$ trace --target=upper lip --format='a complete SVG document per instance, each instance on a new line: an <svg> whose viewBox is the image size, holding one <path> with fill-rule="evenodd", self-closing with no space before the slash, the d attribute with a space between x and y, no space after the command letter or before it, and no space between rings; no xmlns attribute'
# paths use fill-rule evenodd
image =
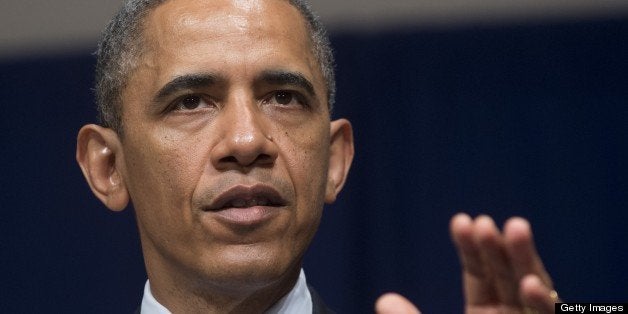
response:
<svg viewBox="0 0 628 314"><path fill-rule="evenodd" d="M256 184L258 185L246 186L240 185L230 188L217 196L205 209L207 211L216 211L231 207L235 207L231 204L235 201L241 201L250 202L255 199L259 203L266 203L261 206L269 206L276 207L285 205L286 201L276 189L270 186L261 184Z"/></svg>

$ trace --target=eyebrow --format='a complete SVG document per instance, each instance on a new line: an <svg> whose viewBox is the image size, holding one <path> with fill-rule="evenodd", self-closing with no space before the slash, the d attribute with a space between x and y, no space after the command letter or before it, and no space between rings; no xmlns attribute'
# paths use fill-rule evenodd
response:
<svg viewBox="0 0 628 314"><path fill-rule="evenodd" d="M176 77L162 87L156 94L153 100L154 103L159 103L170 95L182 90L191 89L195 89L212 86L225 80L223 77L210 73L202 73L198 74L188 74Z"/></svg>
<svg viewBox="0 0 628 314"><path fill-rule="evenodd" d="M255 83L264 83L274 85L289 85L298 87L303 89L308 92L311 97L315 97L316 95L313 85L303 74L296 72L280 70L274 70L270 71L265 71L263 72L255 78Z"/></svg>
<svg viewBox="0 0 628 314"><path fill-rule="evenodd" d="M167 83L157 92L152 103L157 104L162 102L169 96L183 90L206 88L226 81L225 77L212 73L196 73L178 76ZM279 70L264 71L254 79L256 84L264 83L274 85L292 85L304 89L311 97L315 97L316 95L313 85L304 75L298 72Z"/></svg>

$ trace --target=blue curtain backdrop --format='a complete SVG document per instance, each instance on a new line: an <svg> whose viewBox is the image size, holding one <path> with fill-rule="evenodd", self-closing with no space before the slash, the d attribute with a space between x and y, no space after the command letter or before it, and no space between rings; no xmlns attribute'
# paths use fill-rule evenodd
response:
<svg viewBox="0 0 628 314"><path fill-rule="evenodd" d="M531 219L539 248L563 298L572 301L628 301L628 165L628 19L428 30L333 34L337 58L338 102L335 117L348 117L354 124L357 154L348 182L337 203L327 207L321 228L307 256L305 266L309 281L330 305L341 313L369 313L378 294L396 290L408 296L426 313L461 313L462 303L458 260L448 235L448 219L458 211L493 214L501 225L508 216L521 215ZM32 313L47 309L61 313L131 313L140 302L145 276L132 209L119 213L109 212L92 196L74 160L76 134L81 125L96 120L91 88L94 57L89 52L0 62L1 140L1 249L0 310L9 313Z"/></svg>

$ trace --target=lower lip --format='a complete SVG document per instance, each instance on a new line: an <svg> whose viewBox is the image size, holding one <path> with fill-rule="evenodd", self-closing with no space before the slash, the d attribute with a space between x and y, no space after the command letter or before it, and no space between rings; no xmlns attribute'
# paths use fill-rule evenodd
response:
<svg viewBox="0 0 628 314"><path fill-rule="evenodd" d="M269 219L278 212L278 208L269 206L253 206L255 207L239 208L228 208L217 211L212 211L211 213L220 220L230 224L244 226L251 226L259 224Z"/></svg>

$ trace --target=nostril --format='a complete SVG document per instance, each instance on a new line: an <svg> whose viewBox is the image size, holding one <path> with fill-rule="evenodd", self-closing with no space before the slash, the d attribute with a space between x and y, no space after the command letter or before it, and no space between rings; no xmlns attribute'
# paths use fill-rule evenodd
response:
<svg viewBox="0 0 628 314"><path fill-rule="evenodd" d="M220 162L223 163L238 163L238 161L236 157L234 156L228 156L220 159Z"/></svg>
<svg viewBox="0 0 628 314"><path fill-rule="evenodd" d="M260 154L256 159L256 163L266 164L267 163L272 163L274 160L275 159L271 156L267 154Z"/></svg>
<svg viewBox="0 0 628 314"><path fill-rule="evenodd" d="M278 156L278 148L275 138L264 133L261 127L254 125L254 128L238 124L226 132L214 147L211 153L211 159L216 169L237 169L254 167L258 164L264 167L272 166L275 162Z"/></svg>
<svg viewBox="0 0 628 314"><path fill-rule="evenodd" d="M260 165L272 163L274 159L271 155L265 154L258 154L254 159L250 159L242 157L238 158L237 156L227 156L220 159L219 162L225 164L238 164L242 166L248 166L258 164Z"/></svg>

